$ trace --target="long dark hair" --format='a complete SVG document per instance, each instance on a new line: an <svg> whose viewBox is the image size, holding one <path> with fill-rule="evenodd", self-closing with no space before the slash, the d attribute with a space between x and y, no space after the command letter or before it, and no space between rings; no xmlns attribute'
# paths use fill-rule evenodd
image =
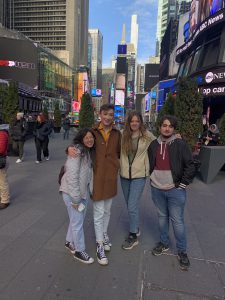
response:
<svg viewBox="0 0 225 300"><path fill-rule="evenodd" d="M73 141L74 145L77 145L81 151L81 155L83 156L87 156L89 152L92 161L94 164L95 158L95 136L93 130L89 128L82 128L84 129L80 129L76 135ZM93 135L94 139L94 144L92 148L88 148L84 145L83 141L84 137L90 132Z"/></svg>

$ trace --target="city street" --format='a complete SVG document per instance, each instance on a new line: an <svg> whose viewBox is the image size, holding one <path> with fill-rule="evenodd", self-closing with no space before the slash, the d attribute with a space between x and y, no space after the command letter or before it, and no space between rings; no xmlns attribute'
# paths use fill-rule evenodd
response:
<svg viewBox="0 0 225 300"><path fill-rule="evenodd" d="M64 246L68 220L67 213L61 196L58 192L59 187L57 179L60 168L63 164L66 157L64 149L72 140L72 133L69 141L64 141L61 132L50 139L50 161L45 161L41 164L35 164L36 154L33 139L28 140L25 145L25 158L23 163L15 164L16 157L9 157L10 166L8 170L11 194L11 204L7 209L0 211L0 300L77 300L81 299L94 300L150 299L157 300L212 300L225 299L225 198L224 194L225 178L225 173L220 173L212 184L207 185L198 179L188 188L188 202L185 216L187 226L188 248L191 264L190 270L186 272L179 270L176 254L175 243L172 236L170 250L164 255L155 257L151 254L151 250L159 238L158 232L156 210L151 200L149 182L146 187L141 200L140 223L141 234L138 246L131 250L122 250L121 245L128 232L128 219L125 204L120 186L118 194L113 203L109 234L113 245L111 251L108 255L109 265L105 267L98 264L95 253L95 241L92 211L92 203L90 203L85 222L86 250L96 261L91 265L85 265L75 260Z"/></svg>

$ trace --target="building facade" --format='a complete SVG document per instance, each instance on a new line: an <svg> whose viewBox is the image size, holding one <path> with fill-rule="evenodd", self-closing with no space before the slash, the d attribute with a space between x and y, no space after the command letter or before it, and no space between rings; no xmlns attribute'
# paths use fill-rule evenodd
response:
<svg viewBox="0 0 225 300"><path fill-rule="evenodd" d="M101 89L102 87L102 62L103 42L103 37L99 29L89 29L89 33L91 38L91 88Z"/></svg>
<svg viewBox="0 0 225 300"><path fill-rule="evenodd" d="M89 0L61 0L55 1L51 0L45 1L37 1L29 0L25 1L15 0L1 0L4 7L4 12L3 25L10 29L13 29L21 32L28 37L54 51L60 56L67 56L67 58L71 67L76 68L80 65L87 65L88 37Z"/></svg>

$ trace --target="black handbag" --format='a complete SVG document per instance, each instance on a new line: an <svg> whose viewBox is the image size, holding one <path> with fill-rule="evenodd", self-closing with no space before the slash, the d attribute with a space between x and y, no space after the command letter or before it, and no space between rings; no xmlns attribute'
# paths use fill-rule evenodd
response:
<svg viewBox="0 0 225 300"><path fill-rule="evenodd" d="M0 155L0 169L2 169L6 167L6 156Z"/></svg>

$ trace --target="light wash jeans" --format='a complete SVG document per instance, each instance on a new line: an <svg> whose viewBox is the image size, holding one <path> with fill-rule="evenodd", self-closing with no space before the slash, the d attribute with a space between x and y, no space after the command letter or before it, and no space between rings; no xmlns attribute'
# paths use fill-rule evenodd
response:
<svg viewBox="0 0 225 300"><path fill-rule="evenodd" d="M94 225L96 238L96 242L101 243L103 242L103 238L104 233L107 233L108 226L110 218L111 208L112 202L112 198L109 198L111 199L97 201L93 201L93 207L94 221Z"/></svg>
<svg viewBox="0 0 225 300"><path fill-rule="evenodd" d="M186 190L178 188L173 188L169 190L161 190L151 186L152 192L152 199L157 209L159 221L160 241L164 244L169 245L169 221L171 220L176 241L176 245L178 252L182 251L186 252L187 243L186 240L186 235L184 221L184 209L186 201Z"/></svg>
<svg viewBox="0 0 225 300"><path fill-rule="evenodd" d="M67 233L66 237L66 241L70 242L75 248L76 251L80 252L85 251L85 245L84 234L83 225L86 213L87 205L88 201L83 199L82 198L82 202L85 206L85 209L81 212L80 212L71 205L72 199L69 195L63 192L62 194L65 205L66 205L69 217L69 224Z"/></svg>
<svg viewBox="0 0 225 300"><path fill-rule="evenodd" d="M139 205L140 199L144 189L146 181L146 178L131 179L127 179L122 177L120 177L121 183L121 185L128 210L129 221L130 227L130 232L133 233L137 233L139 228Z"/></svg>
<svg viewBox="0 0 225 300"><path fill-rule="evenodd" d="M8 165L5 166L7 167L0 169L0 202L6 204L8 204L10 200L9 186L7 176L7 169Z"/></svg>

